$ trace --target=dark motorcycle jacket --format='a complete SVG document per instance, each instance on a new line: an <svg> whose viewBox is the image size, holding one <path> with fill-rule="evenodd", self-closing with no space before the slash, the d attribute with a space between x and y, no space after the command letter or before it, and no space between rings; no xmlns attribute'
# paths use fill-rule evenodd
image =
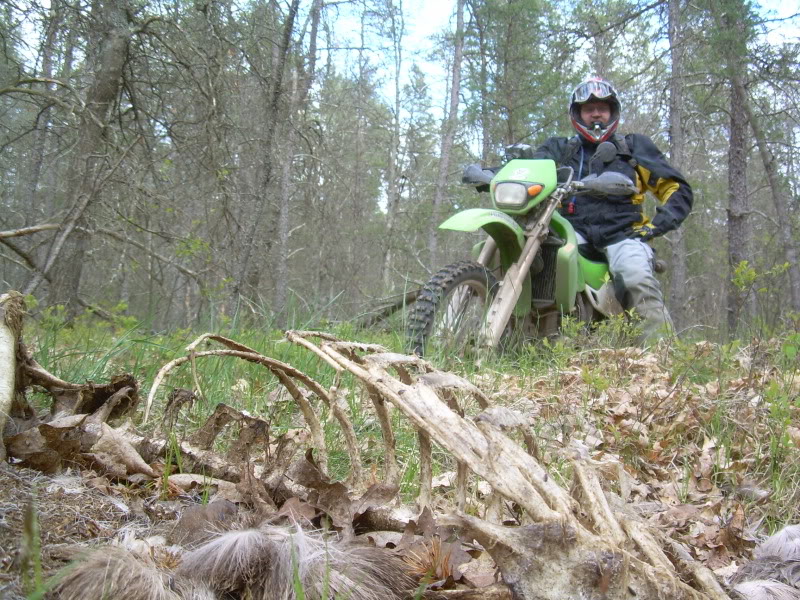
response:
<svg viewBox="0 0 800 600"><path fill-rule="evenodd" d="M637 238L637 230L652 225L654 235L661 235L677 228L691 211L693 200L691 187L680 173L669 164L665 156L646 135L629 134L623 137L616 134L612 140L617 148L617 155L611 162L591 161L597 146L582 138L551 137L534 152L533 158L554 160L558 166L573 167L575 179L580 179L592 173L597 174L607 171L619 172L632 178L640 192L632 196L603 198L590 196L575 196L564 202L560 212L594 248L601 248L628 238ZM652 192L660 203L652 223L642 209L646 191Z"/></svg>

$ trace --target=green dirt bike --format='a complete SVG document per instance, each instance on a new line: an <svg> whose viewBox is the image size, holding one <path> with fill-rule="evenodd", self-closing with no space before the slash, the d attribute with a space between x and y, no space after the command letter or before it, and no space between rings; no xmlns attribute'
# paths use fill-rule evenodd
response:
<svg viewBox="0 0 800 600"><path fill-rule="evenodd" d="M587 259L579 253L574 228L556 211L562 202L575 195L613 196L634 194L638 189L627 176L614 172L593 175L577 181L571 167L558 168L553 160L532 159L531 146L517 144L506 149L507 162L497 173L473 164L465 169L461 182L489 189L494 209L470 209L457 213L439 226L443 229L470 232L482 229L490 236L473 249L474 260L459 262L442 267L422 288L408 315L407 337L413 351L421 356L434 345L446 352L462 353L470 348L495 348L513 338L543 337L557 333L563 315L572 315L584 323L623 312L606 263ZM613 143L603 142L590 160L608 163L616 158L617 150Z"/></svg>

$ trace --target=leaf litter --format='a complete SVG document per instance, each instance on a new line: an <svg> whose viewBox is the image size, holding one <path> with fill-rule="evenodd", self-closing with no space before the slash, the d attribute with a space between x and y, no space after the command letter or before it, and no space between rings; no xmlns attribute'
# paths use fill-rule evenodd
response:
<svg viewBox="0 0 800 600"><path fill-rule="evenodd" d="M198 432L179 441L177 450L188 462L184 467L202 474L170 473L169 443L140 436L129 426L114 429L103 421L90 415L65 416L5 439L13 461L39 470L2 465L0 478L0 591L20 594L21 506L34 501L41 522L43 567L50 573L75 556L78 548L109 542L131 548L141 544L167 568L180 563L180 544L198 544L216 532L256 519L331 527L345 539L366 538L367 544L391 550L404 558L408 570L431 590L492 586L500 580L497 566L479 544L454 536L452 528L441 528L428 507L414 519L396 506L397 482L333 481L320 470L311 451L297 457L309 441L309 429L290 430L270 439L267 422L222 404ZM777 431L764 393L775 380L795 394L797 377L786 378L773 371L758 371L754 356L743 349L736 361L748 374L726 380L699 381L678 370L665 353L646 353L636 349L603 349L576 356L564 370L536 378L520 375L473 374L468 394L487 393L491 402L516 412L493 417L495 427L534 431L536 457L555 472L574 458L588 462L603 476L598 480L616 508L634 513L724 580L747 562L768 521L797 521L798 490L782 490L780 510L775 510L776 480L768 470ZM460 510L450 490L456 487L457 471L442 471L432 482L437 513ZM181 408L191 408L191 397L174 390L164 412L164 431L172 432ZM785 464L798 460L798 429L789 425L780 440ZM238 427L238 440L222 456L212 449L213 440L231 422ZM490 505L494 500L491 485L472 479L470 505ZM505 503L499 509L505 524L522 523L513 504ZM790 423L799 422L796 398L786 406ZM694 349L695 357L718 351L704 342ZM264 457L252 455L253 439L264 443ZM380 524L394 526L395 533L374 530ZM127 411L136 407L136 394Z"/></svg>
<svg viewBox="0 0 800 600"><path fill-rule="evenodd" d="M749 374L722 381L693 382L663 355L627 348L584 352L562 371L529 382L523 377L505 374L502 378L503 392L492 400L515 405L549 423L538 423L543 432L552 434L548 451L552 462L577 448L589 459L617 467L617 477L608 468L604 484L627 500L633 499L632 507L663 532L684 546L693 556L725 579L749 558L768 521L783 523L800 522L800 436L794 424L800 422L796 373L756 370L752 351L744 347L736 357L736 373L748 368ZM788 400L785 430L773 421L774 411L763 394L772 384L781 386ZM719 353L719 347L705 342L695 345L695 356ZM773 472L776 438L787 473ZM780 508L774 505L776 487L783 487ZM492 375L477 375L474 382L491 381Z"/></svg>

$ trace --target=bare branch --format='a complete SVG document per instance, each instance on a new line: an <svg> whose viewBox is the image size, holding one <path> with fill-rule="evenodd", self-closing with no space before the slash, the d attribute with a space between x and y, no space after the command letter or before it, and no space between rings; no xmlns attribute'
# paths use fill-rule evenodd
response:
<svg viewBox="0 0 800 600"><path fill-rule="evenodd" d="M148 248L143 244L129 237L124 236L111 230L103 229L96 229L90 230L83 228L78 228L78 230L90 233L99 233L119 241L133 246L147 253L160 261L173 267L181 273L199 282L201 276L196 272L189 269L153 250Z"/></svg>
<svg viewBox="0 0 800 600"><path fill-rule="evenodd" d="M10 86L8 87L0 88L0 95L13 94L23 94L43 98L51 105L57 105L70 112L74 112L78 107L77 106L64 101L56 96L54 96L48 92L29 88L14 86ZM37 80L24 80L18 83L24 83L30 81L39 81ZM42 82L51 80L41 80Z"/></svg>
<svg viewBox="0 0 800 600"><path fill-rule="evenodd" d="M20 237L21 236L28 235L42 231L59 229L60 224L43 224L41 225L31 226L13 230L0 231L0 238Z"/></svg>

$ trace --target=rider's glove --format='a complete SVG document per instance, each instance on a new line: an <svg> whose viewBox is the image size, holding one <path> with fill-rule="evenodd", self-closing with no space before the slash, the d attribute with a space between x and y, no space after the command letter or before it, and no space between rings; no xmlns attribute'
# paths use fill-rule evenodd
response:
<svg viewBox="0 0 800 600"><path fill-rule="evenodd" d="M533 159L533 149L529 144L518 143L506 147L505 151L504 160L506 162L515 159Z"/></svg>
<svg viewBox="0 0 800 600"><path fill-rule="evenodd" d="M646 242L654 238L658 233L656 228L650 223L646 223L642 225L638 225L633 227L633 239L637 239Z"/></svg>

